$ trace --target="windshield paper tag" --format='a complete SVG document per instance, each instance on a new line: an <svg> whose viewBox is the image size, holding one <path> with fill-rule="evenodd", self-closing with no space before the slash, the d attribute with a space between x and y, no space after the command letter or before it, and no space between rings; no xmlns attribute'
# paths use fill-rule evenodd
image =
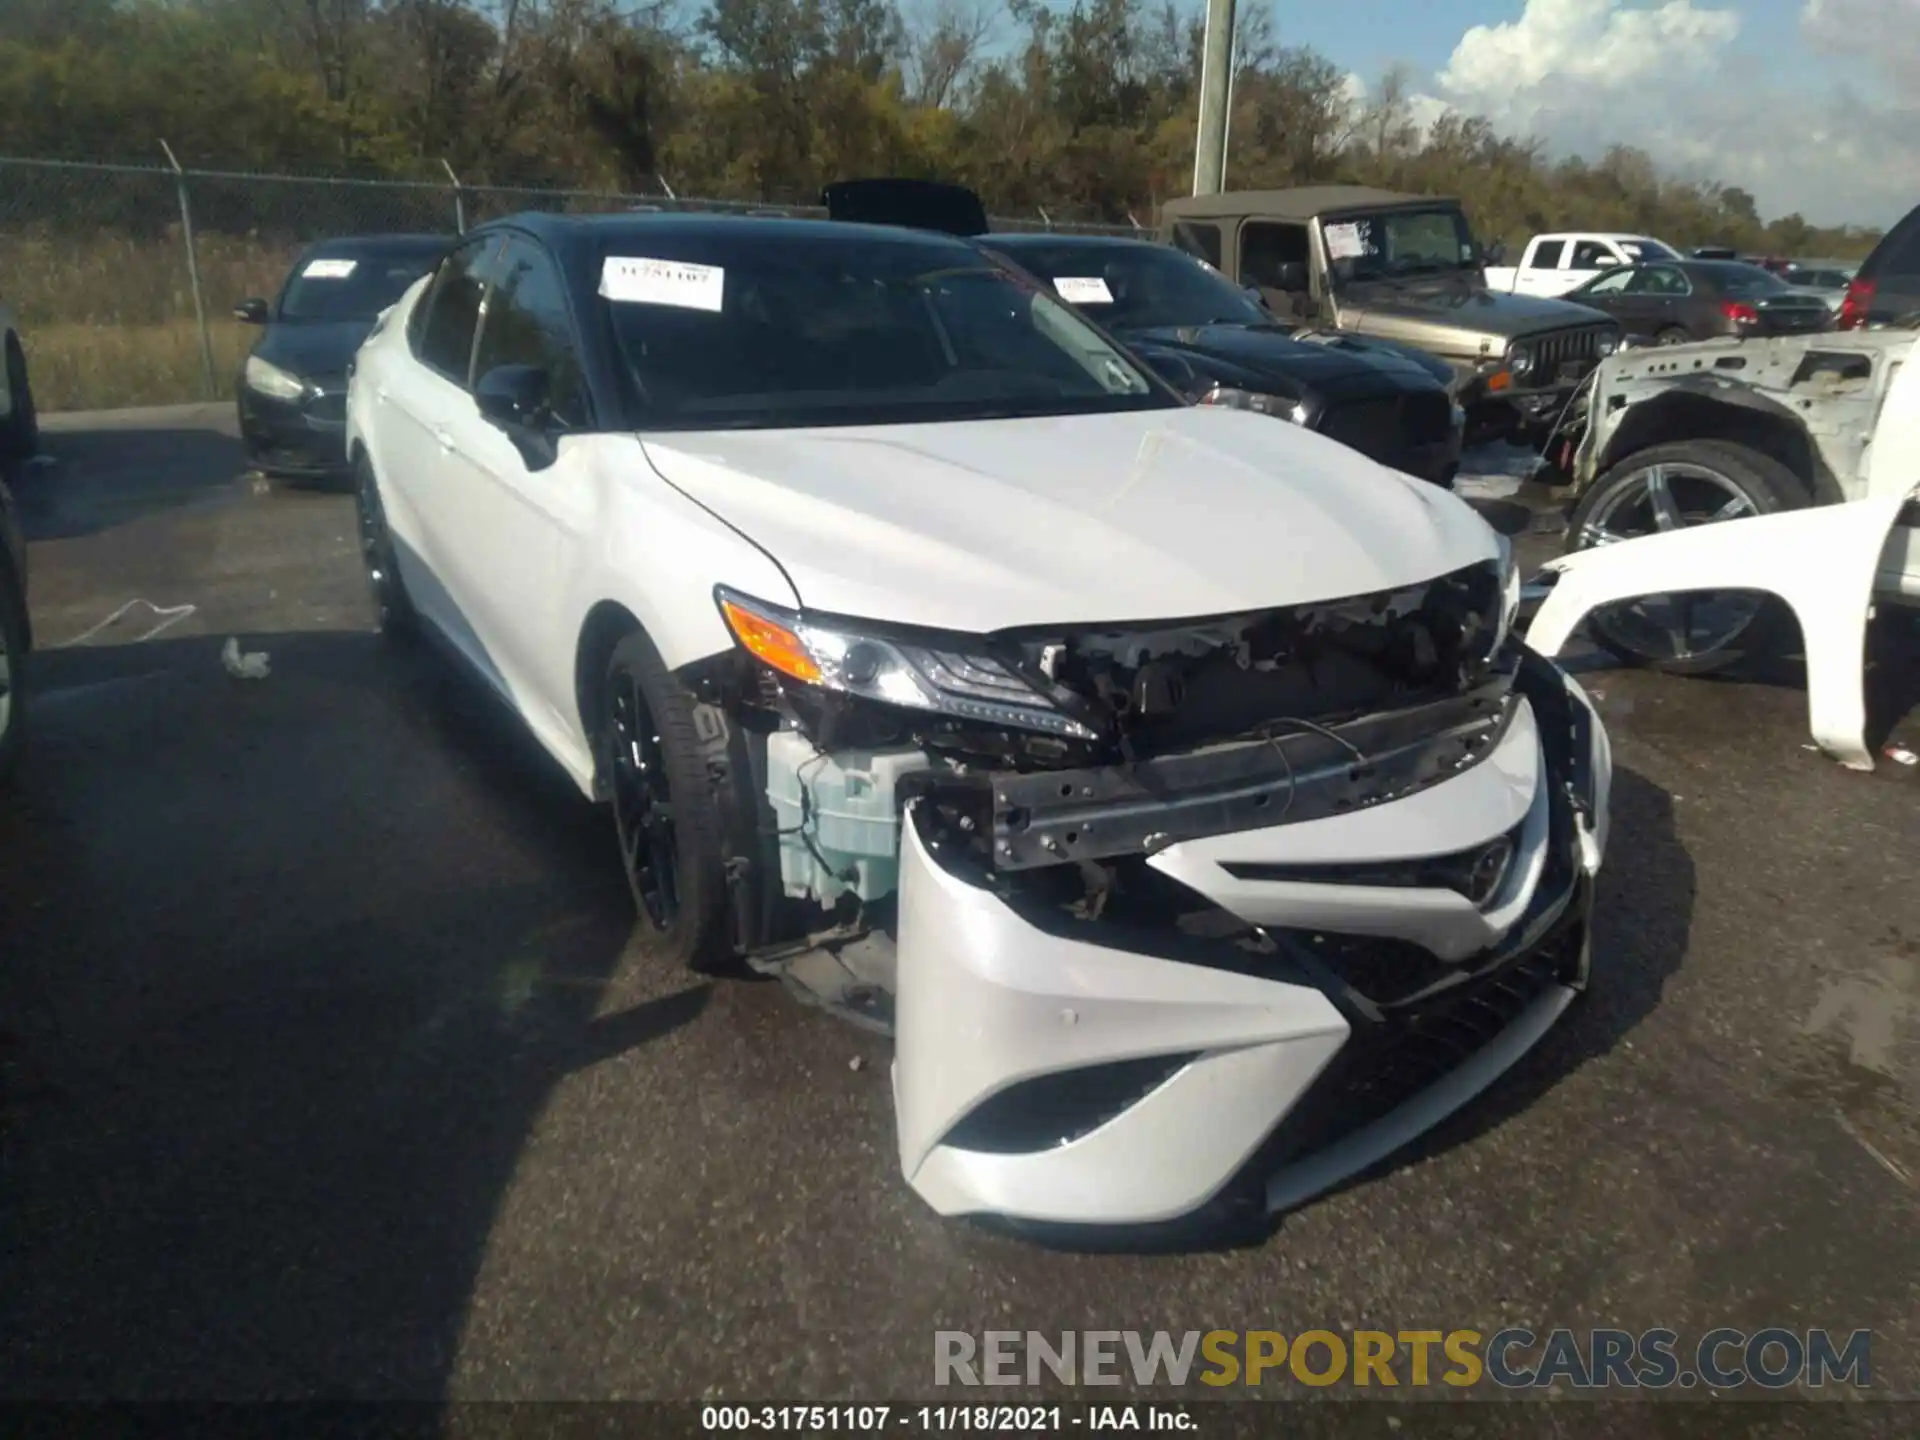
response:
<svg viewBox="0 0 1920 1440"><path fill-rule="evenodd" d="M1097 277L1056 277L1053 283L1056 290L1063 300L1075 305L1094 304L1113 304L1113 297L1104 279Z"/></svg>
<svg viewBox="0 0 1920 1440"><path fill-rule="evenodd" d="M1362 258L1367 252L1361 236L1359 223L1330 224L1324 229L1329 256L1335 260Z"/></svg>
<svg viewBox="0 0 1920 1440"><path fill-rule="evenodd" d="M646 258L608 257L604 262L598 294L615 303L639 303L719 313L723 310L724 268L693 263Z"/></svg>
<svg viewBox="0 0 1920 1440"><path fill-rule="evenodd" d="M344 279L350 277L357 267L357 261L349 259L317 259L310 262L302 272L303 278L322 279Z"/></svg>

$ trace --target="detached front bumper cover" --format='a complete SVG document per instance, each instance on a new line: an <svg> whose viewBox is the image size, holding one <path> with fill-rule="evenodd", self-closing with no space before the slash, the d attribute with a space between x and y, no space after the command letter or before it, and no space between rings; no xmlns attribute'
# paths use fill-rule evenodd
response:
<svg viewBox="0 0 1920 1440"><path fill-rule="evenodd" d="M1472 1097L1541 1037L1587 980L1591 888L1604 852L1612 764L1603 730L1583 694L1552 665L1530 654L1522 662L1513 714L1487 755L1455 776L1370 808L1179 840L1138 862L1141 881L1165 887L1179 916L1159 923L1087 918L1002 893L967 863L953 864L921 801L911 806L902 844L894 1084L901 1164L910 1184L941 1213L986 1213L1070 1225L1156 1226L1223 1206L1287 1209L1375 1163ZM1330 883L1316 874L1380 873L1497 843L1513 846L1497 886L1480 896L1428 885Z"/></svg>

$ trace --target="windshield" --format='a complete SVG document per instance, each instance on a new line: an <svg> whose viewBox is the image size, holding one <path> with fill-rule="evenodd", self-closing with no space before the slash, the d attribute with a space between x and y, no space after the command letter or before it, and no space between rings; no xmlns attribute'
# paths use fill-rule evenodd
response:
<svg viewBox="0 0 1920 1440"><path fill-rule="evenodd" d="M1642 262L1656 260L1677 260L1681 258L1678 253L1662 243L1655 240L1642 238L1619 242L1619 249L1630 257Z"/></svg>
<svg viewBox="0 0 1920 1440"><path fill-rule="evenodd" d="M683 429L861 425L1094 413L1176 407L1182 402L1057 300L1004 269L970 245L902 232L882 238L856 237L821 226L818 237L793 229L631 235L608 247L599 284L617 345L640 398L640 429Z"/></svg>
<svg viewBox="0 0 1920 1440"><path fill-rule="evenodd" d="M1062 242L990 241L1019 265L1049 281L1066 301L1085 309L1091 318L1112 329L1178 328L1211 324L1272 325L1272 317L1224 277L1195 258L1173 248L1141 242L1105 245Z"/></svg>
<svg viewBox="0 0 1920 1440"><path fill-rule="evenodd" d="M1738 262L1708 262L1695 265L1696 272L1704 272L1723 294L1734 296L1782 293L1790 288L1780 277L1758 267Z"/></svg>
<svg viewBox="0 0 1920 1440"><path fill-rule="evenodd" d="M279 303L277 319L288 323L369 322L400 298L407 288L435 265L445 247L435 241L403 249L385 250L360 249L348 252L317 249L302 256L290 274Z"/></svg>
<svg viewBox="0 0 1920 1440"><path fill-rule="evenodd" d="M1439 274L1472 268L1480 262L1465 215L1457 209L1441 208L1343 216L1325 223L1323 230L1331 271L1336 283L1368 282L1422 274Z"/></svg>

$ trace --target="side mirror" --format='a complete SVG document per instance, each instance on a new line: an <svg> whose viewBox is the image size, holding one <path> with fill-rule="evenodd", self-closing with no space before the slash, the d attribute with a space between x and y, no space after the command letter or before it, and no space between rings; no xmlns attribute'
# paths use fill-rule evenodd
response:
<svg viewBox="0 0 1920 1440"><path fill-rule="evenodd" d="M243 300L236 305L233 312L234 318L241 323L260 325L268 323L270 316L270 307L266 300L259 298L249 298Z"/></svg>
<svg viewBox="0 0 1920 1440"><path fill-rule="evenodd" d="M1303 261L1293 261L1279 264L1276 276L1277 288L1292 293L1305 293L1309 287L1308 265Z"/></svg>
<svg viewBox="0 0 1920 1440"><path fill-rule="evenodd" d="M510 364L496 367L481 377L475 391L476 402L481 414L489 420L504 427L538 429L544 426L549 390L549 378L545 370L530 365Z"/></svg>

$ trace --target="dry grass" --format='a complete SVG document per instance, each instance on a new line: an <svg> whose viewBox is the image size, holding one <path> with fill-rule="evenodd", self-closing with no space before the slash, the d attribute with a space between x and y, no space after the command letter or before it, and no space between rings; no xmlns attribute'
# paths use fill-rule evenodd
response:
<svg viewBox="0 0 1920 1440"><path fill-rule="evenodd" d="M22 321L36 404L43 413L176 403L207 399L199 329L190 315L184 319L137 325L63 324L36 327ZM229 397L240 362L258 332L223 318L210 320L216 392L218 397Z"/></svg>
<svg viewBox="0 0 1920 1440"><path fill-rule="evenodd" d="M37 405L43 412L193 401L207 398L185 249L176 232L145 240L106 235L82 240L42 233L0 233L0 295L15 311L29 356ZM230 395L233 375L256 333L231 319L232 306L241 298L274 294L299 246L275 241L215 235L199 237L196 246L214 359L216 393Z"/></svg>

